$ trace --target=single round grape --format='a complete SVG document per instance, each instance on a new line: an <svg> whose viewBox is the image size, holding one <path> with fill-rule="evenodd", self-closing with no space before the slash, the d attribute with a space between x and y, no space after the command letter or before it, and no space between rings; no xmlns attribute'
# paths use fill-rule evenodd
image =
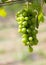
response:
<svg viewBox="0 0 46 65"><path fill-rule="evenodd" d="M27 29L26 31L26 28L22 28L22 33L26 33Z"/></svg>
<svg viewBox="0 0 46 65"><path fill-rule="evenodd" d="M28 41L27 44L28 45L31 43Z"/></svg>
<svg viewBox="0 0 46 65"><path fill-rule="evenodd" d="M32 33L32 35L35 35L39 32L37 30L33 30Z"/></svg>
<svg viewBox="0 0 46 65"><path fill-rule="evenodd" d="M28 17L25 17L25 20L28 21Z"/></svg>
<svg viewBox="0 0 46 65"><path fill-rule="evenodd" d="M31 25L30 28L32 30L36 29L35 28L35 27Z"/></svg>
<svg viewBox="0 0 46 65"><path fill-rule="evenodd" d="M27 43L27 38L22 38L22 42L24 43Z"/></svg>
<svg viewBox="0 0 46 65"><path fill-rule="evenodd" d="M23 28L22 27L22 25L19 25L19 29Z"/></svg>
<svg viewBox="0 0 46 65"><path fill-rule="evenodd" d="M26 12L23 12L23 15L24 17L28 15L27 14Z"/></svg>
<svg viewBox="0 0 46 65"><path fill-rule="evenodd" d="M23 38L27 38L29 36L27 34L23 34L22 37Z"/></svg>
<svg viewBox="0 0 46 65"><path fill-rule="evenodd" d="M17 17L16 21L17 19L18 23L20 21L20 17Z"/></svg>
<svg viewBox="0 0 46 65"><path fill-rule="evenodd" d="M29 41L32 41L34 39L31 37L29 37Z"/></svg>
<svg viewBox="0 0 46 65"><path fill-rule="evenodd" d="M23 21L19 21L18 24L20 25L21 23L21 26Z"/></svg>
<svg viewBox="0 0 46 65"><path fill-rule="evenodd" d="M19 16L22 12L22 10L21 10L17 12L16 16Z"/></svg>
<svg viewBox="0 0 46 65"><path fill-rule="evenodd" d="M22 16L20 17L20 21L24 21L25 18Z"/></svg>
<svg viewBox="0 0 46 65"><path fill-rule="evenodd" d="M23 24L23 26L27 26L27 21L25 21L21 24Z"/></svg>
<svg viewBox="0 0 46 65"><path fill-rule="evenodd" d="M22 30L20 29L17 30L19 31L17 32L22 33Z"/></svg>
<svg viewBox="0 0 46 65"><path fill-rule="evenodd" d="M25 17L21 16L17 18L17 21L24 21L24 18Z"/></svg>
<svg viewBox="0 0 46 65"><path fill-rule="evenodd" d="M28 48L30 53L31 51L32 53L33 49L30 45Z"/></svg>
<svg viewBox="0 0 46 65"><path fill-rule="evenodd" d="M31 33L31 29L29 29L31 28L27 29L27 33Z"/></svg>

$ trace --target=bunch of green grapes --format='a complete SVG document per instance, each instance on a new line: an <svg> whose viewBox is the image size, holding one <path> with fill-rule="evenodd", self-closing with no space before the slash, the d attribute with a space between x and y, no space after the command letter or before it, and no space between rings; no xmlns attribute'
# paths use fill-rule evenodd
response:
<svg viewBox="0 0 46 65"><path fill-rule="evenodd" d="M22 34L22 42L27 46L28 46L30 52L34 51L33 50L32 46L33 47L35 45L37 45L38 41L37 36L39 24L38 19L38 14L37 10L34 9L33 11L30 7L26 7L28 8L23 8L22 10L17 13L17 19L19 27L17 28L19 28L18 31L19 32Z"/></svg>

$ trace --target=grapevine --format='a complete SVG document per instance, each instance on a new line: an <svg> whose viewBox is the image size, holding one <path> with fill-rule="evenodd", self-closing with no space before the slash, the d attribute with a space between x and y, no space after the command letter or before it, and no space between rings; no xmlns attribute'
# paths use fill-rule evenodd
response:
<svg viewBox="0 0 46 65"><path fill-rule="evenodd" d="M33 46L38 44L38 41L37 36L40 22L44 22L44 15L42 9L43 4L41 7L41 0L26 0L23 2L27 1L24 5L24 7L19 11L18 11L16 16L17 16L18 27L18 29L19 27L18 32L20 32L22 36L22 42L27 46L28 46L30 52L34 51L33 50ZM3 6L8 5L12 5L14 2L14 4L18 2L18 1L22 1L20 4L24 1L21 0L1 0L0 5L0 16L5 17L6 17L6 13L7 14L3 8ZM46 0L42 0L44 5L45 2L46 4Z"/></svg>
<svg viewBox="0 0 46 65"><path fill-rule="evenodd" d="M18 27L19 29L18 30L19 34L20 32L22 36L22 42L27 46L28 46L30 52L34 51L33 50L33 46L38 44L37 34L38 34L39 23L42 21L44 21L44 19L42 11L41 4L40 7L36 8L34 7L36 7L34 3L27 2L24 6L23 10L22 8L18 13L17 11L17 15Z"/></svg>

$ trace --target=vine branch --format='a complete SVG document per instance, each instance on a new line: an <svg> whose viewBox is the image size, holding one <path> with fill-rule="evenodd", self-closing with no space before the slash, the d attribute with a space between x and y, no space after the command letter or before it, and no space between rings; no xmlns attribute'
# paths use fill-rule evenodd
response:
<svg viewBox="0 0 46 65"><path fill-rule="evenodd" d="M15 1L11 0L13 1L4 2L6 3L0 2L0 7L3 6L7 5L11 5L17 3L23 3L25 1Z"/></svg>

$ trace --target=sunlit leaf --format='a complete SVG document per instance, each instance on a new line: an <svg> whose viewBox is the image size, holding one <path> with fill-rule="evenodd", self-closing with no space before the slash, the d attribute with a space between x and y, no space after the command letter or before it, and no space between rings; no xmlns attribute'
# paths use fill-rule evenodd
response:
<svg viewBox="0 0 46 65"><path fill-rule="evenodd" d="M40 13L38 17L38 20L42 22L44 22L44 17L43 13Z"/></svg>
<svg viewBox="0 0 46 65"><path fill-rule="evenodd" d="M0 16L5 17L6 17L7 13L6 13L5 9L1 8L0 9Z"/></svg>

